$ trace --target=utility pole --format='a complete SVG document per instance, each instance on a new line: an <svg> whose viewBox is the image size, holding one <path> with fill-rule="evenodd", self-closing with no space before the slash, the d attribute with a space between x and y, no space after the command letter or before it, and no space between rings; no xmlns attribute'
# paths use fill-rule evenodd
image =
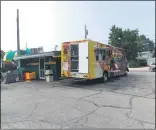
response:
<svg viewBox="0 0 156 130"><path fill-rule="evenodd" d="M27 49L27 41L25 44L25 48Z"/></svg>
<svg viewBox="0 0 156 130"><path fill-rule="evenodd" d="M18 57L20 54L20 40L19 27L19 9L17 9L17 22L16 20L17 24L17 47Z"/></svg>
<svg viewBox="0 0 156 130"><path fill-rule="evenodd" d="M55 45L54 50L55 51L57 51L58 45Z"/></svg>
<svg viewBox="0 0 156 130"><path fill-rule="evenodd" d="M85 25L85 39L87 39L88 32L86 24Z"/></svg>

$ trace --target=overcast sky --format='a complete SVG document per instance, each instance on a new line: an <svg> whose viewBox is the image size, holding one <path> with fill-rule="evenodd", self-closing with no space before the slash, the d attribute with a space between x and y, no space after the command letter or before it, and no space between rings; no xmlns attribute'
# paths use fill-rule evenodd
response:
<svg viewBox="0 0 156 130"><path fill-rule="evenodd" d="M93 39L91 40L99 41L104 43L108 43L108 38L111 26L114 24L125 29L134 29L139 28L140 34L144 34L153 40L155 40L155 1L130 1L124 2L118 1L114 2L114 1L107 2L103 1L99 2L93 1L87 2L83 1L67 2L68 1L60 2L62 1L56 2L52 1L46 2L41 1L31 2L21 2L23 1L16 2L2 1L1 4L1 48L6 51L11 50L16 50L17 46L16 29L16 9L19 8L20 18L20 38L21 48L25 48L26 42L29 48L43 46L45 51L51 51L56 44L60 47L60 43L67 41L84 39L84 26L86 23L89 31L88 39L89 38Z"/></svg>

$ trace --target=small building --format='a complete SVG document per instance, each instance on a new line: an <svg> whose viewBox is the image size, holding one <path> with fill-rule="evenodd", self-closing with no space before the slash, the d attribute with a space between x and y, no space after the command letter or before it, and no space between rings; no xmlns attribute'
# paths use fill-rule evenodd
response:
<svg viewBox="0 0 156 130"><path fill-rule="evenodd" d="M138 60L141 66L142 65L150 65L154 60L155 62L155 54L154 53L156 52L145 51L144 52L138 53L137 61Z"/></svg>
<svg viewBox="0 0 156 130"><path fill-rule="evenodd" d="M59 78L61 74L61 52L59 51L53 51L51 52L46 52L32 55L28 55L16 57L14 59L15 62L17 63L20 74L21 72L22 77L25 72L35 72L36 74L36 78L39 79L45 79L45 71L46 69L50 70L49 69L53 71L54 75L54 80L60 79Z"/></svg>

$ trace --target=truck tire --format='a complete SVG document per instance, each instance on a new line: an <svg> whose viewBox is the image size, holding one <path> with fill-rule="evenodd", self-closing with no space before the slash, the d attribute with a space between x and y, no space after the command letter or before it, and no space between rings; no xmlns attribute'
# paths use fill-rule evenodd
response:
<svg viewBox="0 0 156 130"><path fill-rule="evenodd" d="M128 76L128 71L126 69L124 76Z"/></svg>
<svg viewBox="0 0 156 130"><path fill-rule="evenodd" d="M103 83L107 82L108 80L108 74L109 73L105 72L103 74Z"/></svg>

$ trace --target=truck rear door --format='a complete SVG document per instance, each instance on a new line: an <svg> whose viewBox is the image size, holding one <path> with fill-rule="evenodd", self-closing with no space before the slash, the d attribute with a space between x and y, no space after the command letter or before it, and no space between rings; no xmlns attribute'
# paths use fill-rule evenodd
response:
<svg viewBox="0 0 156 130"><path fill-rule="evenodd" d="M85 42L81 43L71 43L70 47L71 49L71 72L84 73L88 73L88 42Z"/></svg>
<svg viewBox="0 0 156 130"><path fill-rule="evenodd" d="M85 43L79 43L79 73L88 73L88 42L83 42Z"/></svg>

